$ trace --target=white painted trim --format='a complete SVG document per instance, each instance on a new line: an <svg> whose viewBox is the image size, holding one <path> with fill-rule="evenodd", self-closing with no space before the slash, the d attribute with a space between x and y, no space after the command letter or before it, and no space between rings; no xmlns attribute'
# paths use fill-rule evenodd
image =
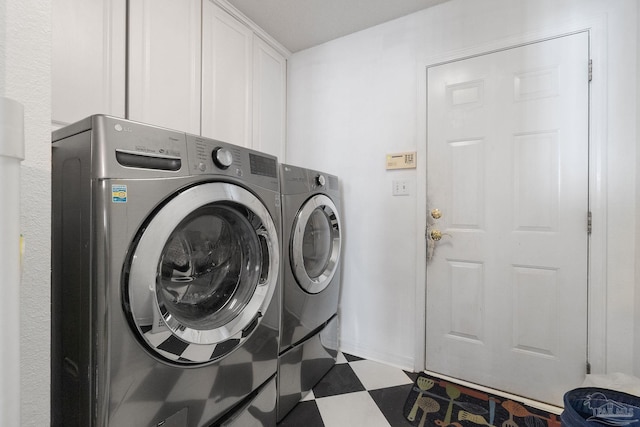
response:
<svg viewBox="0 0 640 427"><path fill-rule="evenodd" d="M607 150L608 146L608 100L607 45L608 33L607 16L603 15L589 26L590 40L590 54L593 61L593 80L590 87L590 111L589 136L590 140L589 157L589 207L592 214L592 231L589 241L589 286L588 319L589 324L588 337L588 353L592 374L607 373L607 289L607 258L608 254L607 237L608 168Z"/></svg>
<svg viewBox="0 0 640 427"><path fill-rule="evenodd" d="M115 116L124 117L127 109L126 103L127 101L125 93L126 89L126 61L127 41L125 36L128 31L126 17L128 12L126 1L121 0L116 2L112 1L103 1L104 24L105 32L103 35L104 73L102 80L104 84L103 91L103 98L105 102L106 111Z"/></svg>
<svg viewBox="0 0 640 427"><path fill-rule="evenodd" d="M416 264L415 309L416 320L414 343L415 343L414 372L423 371L426 367L426 255L427 201L426 197L427 191L427 129L426 125L427 101L426 65L418 66L417 85L417 109L416 107L418 129L416 131L417 140L416 147L417 155L416 180L416 204L417 208L416 217L417 240L416 245Z"/></svg>
<svg viewBox="0 0 640 427"><path fill-rule="evenodd" d="M282 45L267 33L253 21L238 9L226 0L207 0L211 1L219 6L225 11L251 29L253 32L286 58L289 58L292 54L289 50Z"/></svg>
<svg viewBox="0 0 640 427"><path fill-rule="evenodd" d="M417 77L418 102L417 111L417 173L416 196L418 231L416 238L417 255L416 266L416 328L414 364L416 371L426 369L426 326L425 322L426 302L426 255L424 233L427 217L426 182L426 125L426 69L437 64L479 55L583 31L589 31L590 54L593 61L594 78L590 86L589 153L589 203L593 218L593 230L589 242L590 256L588 270L589 283L588 288L588 355L592 373L606 373L607 311L607 157L607 16L603 14L581 22L572 21L556 27L493 41L428 58L418 66Z"/></svg>
<svg viewBox="0 0 640 427"><path fill-rule="evenodd" d="M357 342L346 341L341 338L339 345L339 349L341 352L364 358L377 362L396 367L403 370L412 371L414 370L413 364L414 362L412 356L401 356L397 354L392 354L385 351L381 352L371 347L361 345Z"/></svg>

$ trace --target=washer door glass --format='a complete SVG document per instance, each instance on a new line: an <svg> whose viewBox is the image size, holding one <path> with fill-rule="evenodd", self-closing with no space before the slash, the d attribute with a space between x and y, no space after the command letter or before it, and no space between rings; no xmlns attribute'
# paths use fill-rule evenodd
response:
<svg viewBox="0 0 640 427"><path fill-rule="evenodd" d="M340 222L337 209L331 199L324 195L316 195L307 201L299 212L294 226L291 247L291 255L293 270L300 286L309 293L319 293L328 286L336 272L341 249Z"/></svg>
<svg viewBox="0 0 640 427"><path fill-rule="evenodd" d="M217 359L229 353L248 337L255 328L271 300L276 286L279 266L278 244L276 227L267 209L253 194L238 186L221 183L207 183L190 188L180 193L159 209L140 230L135 247L131 252L128 276L124 294L131 322L144 343L165 359L182 363L202 363Z"/></svg>
<svg viewBox="0 0 640 427"><path fill-rule="evenodd" d="M244 310L255 291L259 278L262 247L253 227L242 213L232 207L214 204L210 204L196 210L180 223L170 236L164 247L158 264L156 294L161 312L166 310L178 323L194 329L203 330L218 328L226 324Z"/></svg>

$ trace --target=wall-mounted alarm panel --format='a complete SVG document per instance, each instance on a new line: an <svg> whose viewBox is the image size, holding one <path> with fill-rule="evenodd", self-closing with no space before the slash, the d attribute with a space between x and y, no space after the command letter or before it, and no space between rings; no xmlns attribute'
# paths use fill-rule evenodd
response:
<svg viewBox="0 0 640 427"><path fill-rule="evenodd" d="M408 152L391 154L386 154L386 170L401 169L405 169L416 168L416 151L412 152Z"/></svg>

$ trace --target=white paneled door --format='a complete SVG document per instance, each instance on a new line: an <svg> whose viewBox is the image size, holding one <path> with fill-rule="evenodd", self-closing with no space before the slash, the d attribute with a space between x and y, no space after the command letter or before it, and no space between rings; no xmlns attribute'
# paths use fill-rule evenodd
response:
<svg viewBox="0 0 640 427"><path fill-rule="evenodd" d="M563 393L583 383L587 360L588 166L588 130L589 64L588 33L584 32L430 67L427 71L428 104L427 165L428 240L433 250L427 266L426 365L429 370L553 404L561 404Z"/></svg>

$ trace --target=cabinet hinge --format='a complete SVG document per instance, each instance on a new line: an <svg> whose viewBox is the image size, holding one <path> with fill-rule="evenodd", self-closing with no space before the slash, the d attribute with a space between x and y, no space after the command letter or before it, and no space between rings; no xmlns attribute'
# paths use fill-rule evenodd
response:
<svg viewBox="0 0 640 427"><path fill-rule="evenodd" d="M592 213L590 210L587 214L587 233L590 234L591 234L592 230Z"/></svg>
<svg viewBox="0 0 640 427"><path fill-rule="evenodd" d="M588 66L588 81L591 82L593 77L593 62L590 58Z"/></svg>

